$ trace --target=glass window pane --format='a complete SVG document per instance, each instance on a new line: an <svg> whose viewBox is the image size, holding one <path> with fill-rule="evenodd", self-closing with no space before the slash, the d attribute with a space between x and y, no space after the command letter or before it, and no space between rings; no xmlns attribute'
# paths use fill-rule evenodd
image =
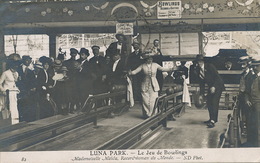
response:
<svg viewBox="0 0 260 163"><path fill-rule="evenodd" d="M159 34L142 34L141 37L142 48L141 46L142 51L146 51L152 47L153 47L153 42L155 39L159 39Z"/></svg>
<svg viewBox="0 0 260 163"><path fill-rule="evenodd" d="M178 34L170 33L163 33L165 34L161 34L161 50L164 56L165 55L179 55L179 49Z"/></svg>
<svg viewBox="0 0 260 163"><path fill-rule="evenodd" d="M91 58L93 56L91 48L93 45L97 45L100 46L100 51L101 55L105 55L105 52L108 47L112 42L116 41L115 36L115 34L107 33L95 34L86 33L82 34L62 34L58 36L57 37L57 52L60 47L64 53L65 52L68 54L69 54L70 50L70 48L75 48L78 50L83 47L89 50L90 51L90 55L89 58ZM68 56L70 55L66 55L67 59L70 57Z"/></svg>
<svg viewBox="0 0 260 163"><path fill-rule="evenodd" d="M13 53L15 52L14 45L16 45L16 53L20 54L21 58L24 55L28 55L30 56L35 60L42 56L49 56L49 36L47 35L5 35L4 40L5 38L5 54L8 56Z"/></svg>
<svg viewBox="0 0 260 163"><path fill-rule="evenodd" d="M204 37L206 41L205 41L203 46L205 46L204 51L206 54L206 56L214 56L218 54L220 48L221 49L246 49L248 55L254 57L258 56L260 45L260 31L234 31L230 32L203 32Z"/></svg>
<svg viewBox="0 0 260 163"><path fill-rule="evenodd" d="M203 32L204 38L205 36L203 43L204 51L206 56L214 56L218 54L219 53L219 49L232 49L232 45L231 32Z"/></svg>
<svg viewBox="0 0 260 163"><path fill-rule="evenodd" d="M180 45L181 53L179 54L184 55L195 55L199 54L199 44L198 33L180 33Z"/></svg>

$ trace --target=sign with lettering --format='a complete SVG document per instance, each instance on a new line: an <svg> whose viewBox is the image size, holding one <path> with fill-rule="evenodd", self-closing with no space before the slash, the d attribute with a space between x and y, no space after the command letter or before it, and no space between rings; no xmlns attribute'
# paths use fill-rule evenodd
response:
<svg viewBox="0 0 260 163"><path fill-rule="evenodd" d="M182 7L181 5L181 1L158 1L157 8L157 18L160 19L172 19L181 18L181 11Z"/></svg>
<svg viewBox="0 0 260 163"><path fill-rule="evenodd" d="M126 35L133 35L133 23L117 23L116 26L116 33L120 33Z"/></svg>

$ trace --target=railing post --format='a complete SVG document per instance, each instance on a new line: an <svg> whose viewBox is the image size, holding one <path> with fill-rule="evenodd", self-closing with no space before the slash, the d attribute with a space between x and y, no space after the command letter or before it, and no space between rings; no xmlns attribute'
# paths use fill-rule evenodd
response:
<svg viewBox="0 0 260 163"><path fill-rule="evenodd" d="M225 95L225 106L228 110L229 106L229 94L227 92Z"/></svg>
<svg viewBox="0 0 260 163"><path fill-rule="evenodd" d="M234 122L234 147L238 147L239 138L238 137L238 129L239 125L238 118L238 109L236 108L234 108L234 113L233 111L234 116L233 114L234 118L233 116Z"/></svg>
<svg viewBox="0 0 260 163"><path fill-rule="evenodd" d="M234 120L232 116L230 123L229 134L230 147L233 148L235 143L234 142Z"/></svg>
<svg viewBox="0 0 260 163"><path fill-rule="evenodd" d="M260 147L260 111L257 111L257 129L258 131L257 134L258 132L257 137L257 146Z"/></svg>
<svg viewBox="0 0 260 163"><path fill-rule="evenodd" d="M97 123L98 115L96 107L95 109L96 115L95 115L93 123L94 127L97 127Z"/></svg>

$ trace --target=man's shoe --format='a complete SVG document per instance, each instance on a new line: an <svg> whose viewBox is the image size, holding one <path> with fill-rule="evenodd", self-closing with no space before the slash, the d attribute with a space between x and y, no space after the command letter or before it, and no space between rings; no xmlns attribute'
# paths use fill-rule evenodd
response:
<svg viewBox="0 0 260 163"><path fill-rule="evenodd" d="M202 122L206 124L210 123L210 120L206 121Z"/></svg>
<svg viewBox="0 0 260 163"><path fill-rule="evenodd" d="M213 122L210 122L207 124L208 128L212 128L216 126L215 125Z"/></svg>

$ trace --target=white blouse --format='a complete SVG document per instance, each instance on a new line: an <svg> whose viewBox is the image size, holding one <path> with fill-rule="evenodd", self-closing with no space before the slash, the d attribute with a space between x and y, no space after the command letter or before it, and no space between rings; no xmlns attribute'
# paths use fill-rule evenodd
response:
<svg viewBox="0 0 260 163"><path fill-rule="evenodd" d="M11 90L18 90L17 86L16 88L16 83L14 82L16 82L18 78L18 73L16 72L12 72L10 69L4 72L3 73L0 78L0 90L5 91L8 89Z"/></svg>

